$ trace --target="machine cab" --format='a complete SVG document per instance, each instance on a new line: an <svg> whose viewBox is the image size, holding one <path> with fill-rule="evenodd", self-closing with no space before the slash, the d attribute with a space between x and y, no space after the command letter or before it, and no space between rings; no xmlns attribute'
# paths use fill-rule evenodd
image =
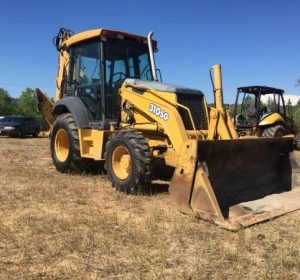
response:
<svg viewBox="0 0 300 280"><path fill-rule="evenodd" d="M241 87L237 89L237 93L234 111L234 123L235 127L239 130L245 130L249 129L254 128L263 124L267 121L265 120L272 115L274 120L280 118L285 119L286 114L285 110L285 105L283 95L284 91L282 89L278 89L264 86L251 86L247 87Z"/></svg>
<svg viewBox="0 0 300 280"><path fill-rule="evenodd" d="M62 81L62 95L65 97L79 97L86 108L89 122L98 123L101 129L106 128L110 122L117 122L120 112L120 102L119 89L123 82L127 78L133 78L143 80L153 80L149 52L146 38L115 31L110 31L101 29L92 31L77 34L71 37L65 42L68 48L69 60L64 79ZM156 49L156 41L154 45Z"/></svg>

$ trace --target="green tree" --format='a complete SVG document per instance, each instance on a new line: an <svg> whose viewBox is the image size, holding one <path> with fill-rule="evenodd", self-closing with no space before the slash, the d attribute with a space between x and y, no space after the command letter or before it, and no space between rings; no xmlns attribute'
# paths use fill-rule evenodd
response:
<svg viewBox="0 0 300 280"><path fill-rule="evenodd" d="M293 119L299 126L300 122L300 107L296 106L293 108Z"/></svg>
<svg viewBox="0 0 300 280"><path fill-rule="evenodd" d="M11 115L12 115L15 113L14 106L14 101L10 96L7 91L2 88L0 88L0 116Z"/></svg>
<svg viewBox="0 0 300 280"><path fill-rule="evenodd" d="M268 111L271 112L275 112L276 110L276 102L274 101L274 97L273 95L271 99L271 96L268 96L267 102L266 106Z"/></svg>
<svg viewBox="0 0 300 280"><path fill-rule="evenodd" d="M293 106L291 101L290 98L289 98L287 102L285 108L286 106L286 113L288 117L292 118L293 116Z"/></svg>
<svg viewBox="0 0 300 280"><path fill-rule="evenodd" d="M48 128L47 124L44 119L41 113L38 112L36 102L34 90L29 88L26 88L21 94L17 101L17 110L20 115L28 116L33 118L37 121L39 122L41 130L47 130Z"/></svg>

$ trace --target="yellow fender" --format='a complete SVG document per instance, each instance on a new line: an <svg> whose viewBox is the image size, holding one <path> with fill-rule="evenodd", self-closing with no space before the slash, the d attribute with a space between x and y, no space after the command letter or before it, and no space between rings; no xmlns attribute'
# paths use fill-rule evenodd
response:
<svg viewBox="0 0 300 280"><path fill-rule="evenodd" d="M278 113L273 113L271 114L266 117L261 121L259 122L259 126L263 126L272 125L279 122L285 123L285 121L283 117Z"/></svg>

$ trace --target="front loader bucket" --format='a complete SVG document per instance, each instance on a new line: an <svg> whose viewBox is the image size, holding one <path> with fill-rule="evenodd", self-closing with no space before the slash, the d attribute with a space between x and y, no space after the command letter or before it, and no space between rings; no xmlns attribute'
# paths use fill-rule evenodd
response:
<svg viewBox="0 0 300 280"><path fill-rule="evenodd" d="M271 139L257 138L255 139L220 140L207 141L187 140L181 149L179 159L169 189L170 193L179 209L185 213L193 213L204 219L213 221L223 227L230 229L235 229L243 226L247 226L296 210L300 208L300 165L292 151L293 138L275 138Z"/></svg>

